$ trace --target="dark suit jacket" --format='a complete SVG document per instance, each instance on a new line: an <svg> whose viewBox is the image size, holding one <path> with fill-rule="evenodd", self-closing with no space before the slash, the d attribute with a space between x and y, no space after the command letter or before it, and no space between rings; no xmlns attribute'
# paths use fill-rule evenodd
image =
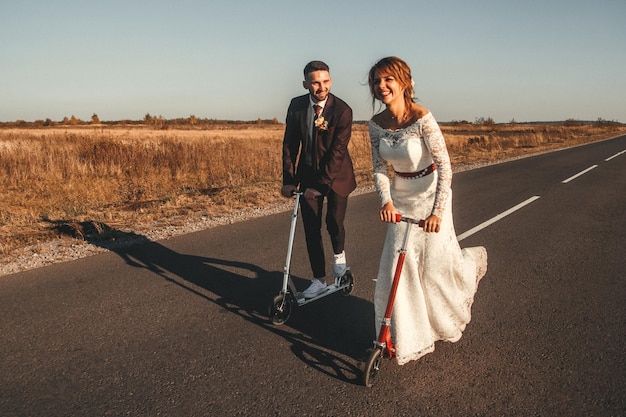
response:
<svg viewBox="0 0 626 417"><path fill-rule="evenodd" d="M353 169L353 165L348 150L348 145L351 137L352 125L352 110L344 101L333 95L329 94L326 104L321 115L328 124L328 130L318 130L316 141L313 145L314 161L313 178L303 178L304 152L302 152L307 139L307 111L310 104L309 94L292 99L287 112L285 133L283 143L283 185L293 185L297 186L303 181L325 195L332 189L338 195L347 196L357 187Z"/></svg>

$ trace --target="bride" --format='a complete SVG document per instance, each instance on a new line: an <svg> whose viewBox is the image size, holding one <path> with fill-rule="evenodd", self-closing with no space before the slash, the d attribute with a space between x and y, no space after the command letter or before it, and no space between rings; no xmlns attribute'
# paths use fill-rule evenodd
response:
<svg viewBox="0 0 626 417"><path fill-rule="evenodd" d="M389 224L381 257L374 299L377 331L383 318L393 277L398 251L402 242L404 226L396 222L396 214L424 220L424 229L414 229L409 239L407 251L393 310L391 328L398 364L402 365L433 351L435 342L440 340L452 342L458 341L471 317L471 308L479 280L485 275L487 267L487 254L484 246L461 249L457 240L452 218L452 170L444 138L437 122L428 109L414 102L414 86L409 66L397 56L380 59L370 70L368 80L373 103L380 102L386 107L369 121L375 185L381 202L380 219Z"/></svg>

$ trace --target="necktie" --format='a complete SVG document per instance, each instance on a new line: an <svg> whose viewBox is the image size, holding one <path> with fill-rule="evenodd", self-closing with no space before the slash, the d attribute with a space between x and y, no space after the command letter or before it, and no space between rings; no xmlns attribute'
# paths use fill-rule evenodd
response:
<svg viewBox="0 0 626 417"><path fill-rule="evenodd" d="M321 113L322 107L316 104L314 104L313 108L314 112L312 125L309 131L311 134L308 139L306 149L305 160L308 165L312 166L313 158L313 144L317 135L317 128L314 124Z"/></svg>
<svg viewBox="0 0 626 417"><path fill-rule="evenodd" d="M318 126L317 128L316 122L320 115L322 111L322 107L316 104L313 106L314 112L313 122L312 131L312 137L314 140L317 136Z"/></svg>

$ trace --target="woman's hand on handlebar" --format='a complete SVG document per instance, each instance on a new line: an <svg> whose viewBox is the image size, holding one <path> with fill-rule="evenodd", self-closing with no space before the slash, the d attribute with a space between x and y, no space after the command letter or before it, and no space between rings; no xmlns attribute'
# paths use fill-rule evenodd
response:
<svg viewBox="0 0 626 417"><path fill-rule="evenodd" d="M442 219L437 216L433 214L432 214L424 220L424 224L423 229L426 232L433 232L438 233L440 230L441 220Z"/></svg>
<svg viewBox="0 0 626 417"><path fill-rule="evenodd" d="M381 221L385 222L396 223L400 222L402 217L395 207L391 201L384 204L381 208L379 214ZM424 220L422 226L422 222L420 219L420 225L425 232L432 232L437 233L440 231L441 219L437 216L432 214Z"/></svg>
<svg viewBox="0 0 626 417"><path fill-rule="evenodd" d="M386 222L397 223L398 221L397 216L395 216L399 213L391 201L384 204L381 208L379 212L380 220Z"/></svg>

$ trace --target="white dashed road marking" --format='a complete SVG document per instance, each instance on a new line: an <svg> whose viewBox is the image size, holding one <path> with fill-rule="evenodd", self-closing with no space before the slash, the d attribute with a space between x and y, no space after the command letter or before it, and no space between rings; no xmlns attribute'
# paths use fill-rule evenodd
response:
<svg viewBox="0 0 626 417"><path fill-rule="evenodd" d="M571 177L562 181L563 184L565 184L582 175L590 171L598 166L599 165L594 165L578 173Z"/></svg>
<svg viewBox="0 0 626 417"><path fill-rule="evenodd" d="M507 216L516 211L540 198L540 196L534 196L521 203L483 223L457 236L457 240L460 241L483 229Z"/></svg>

